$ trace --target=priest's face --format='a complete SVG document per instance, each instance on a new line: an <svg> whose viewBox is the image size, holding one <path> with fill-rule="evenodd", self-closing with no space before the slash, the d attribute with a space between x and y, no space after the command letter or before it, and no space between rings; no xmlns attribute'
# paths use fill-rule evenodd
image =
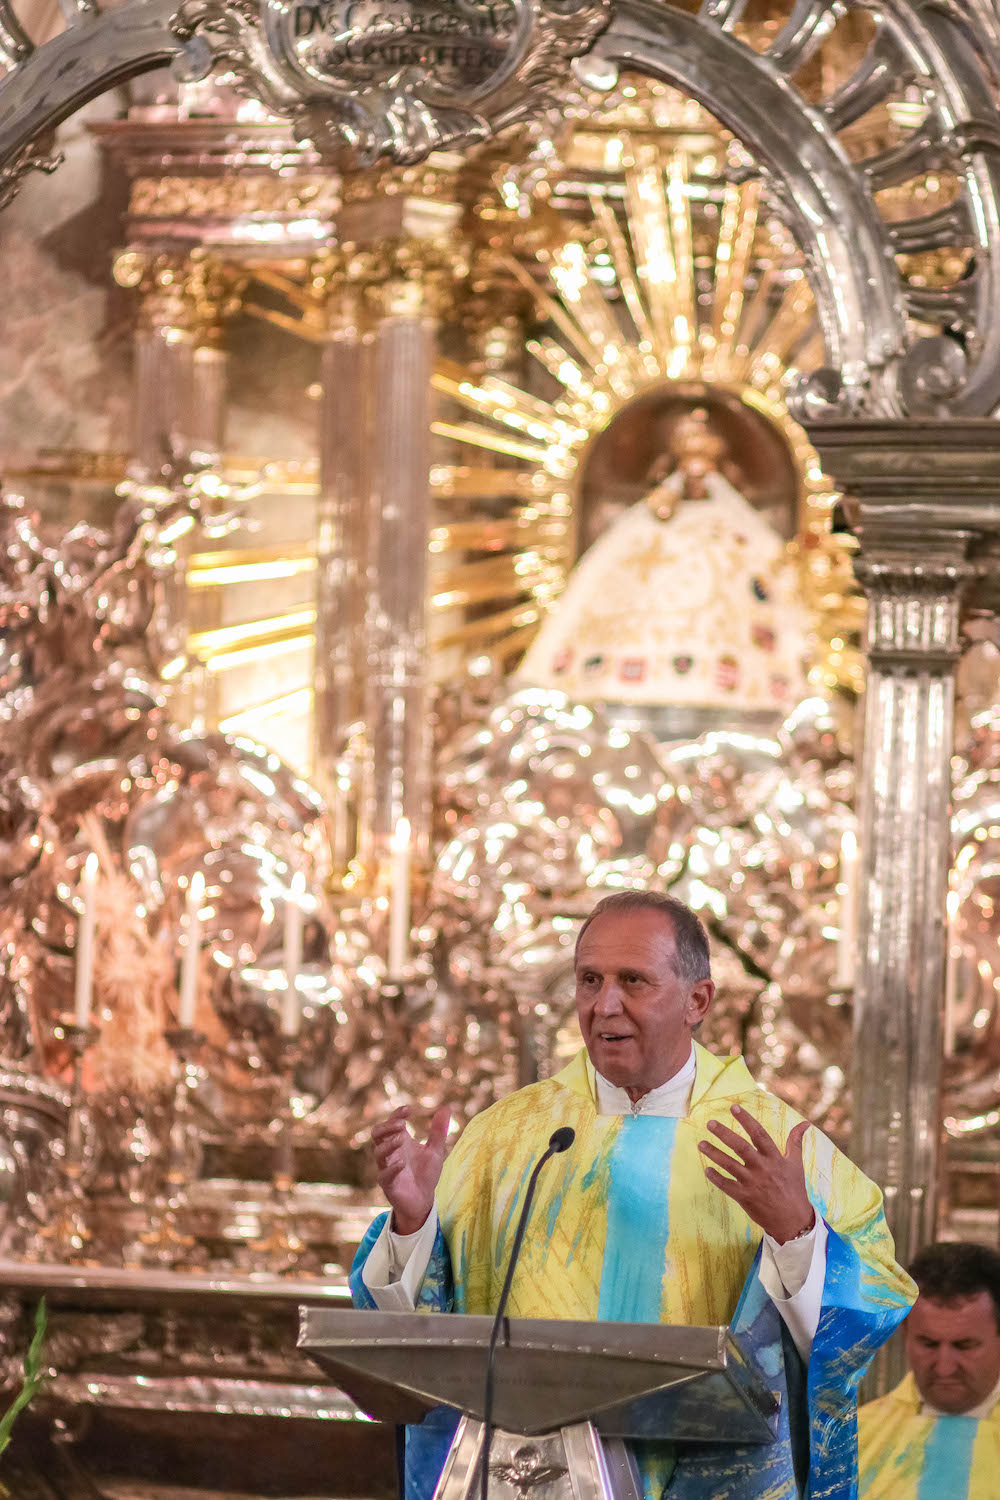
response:
<svg viewBox="0 0 1000 1500"><path fill-rule="evenodd" d="M575 962L577 1012L584 1041L596 1070L611 1083L627 1090L634 1099L665 1082L685 1064L690 1053L692 1029L703 1019L714 994L714 983L707 979L691 983L678 976L673 924L668 914L639 908L602 914L590 924L580 942Z"/></svg>
<svg viewBox="0 0 1000 1500"><path fill-rule="evenodd" d="M921 1295L904 1324L906 1351L919 1390L924 1400L940 1411L951 1414L967 1412L985 1400L1000 1381L1000 1331L993 1299L986 1290L970 1296L943 1302Z"/></svg>

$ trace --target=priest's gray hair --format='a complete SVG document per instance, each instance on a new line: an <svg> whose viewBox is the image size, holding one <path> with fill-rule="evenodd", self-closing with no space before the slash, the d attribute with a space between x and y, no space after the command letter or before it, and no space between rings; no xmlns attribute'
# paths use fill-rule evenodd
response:
<svg viewBox="0 0 1000 1500"><path fill-rule="evenodd" d="M708 935L700 917L680 899L669 894L639 889L627 889L612 894L600 900L586 918L578 933L575 952L579 951L580 942L589 927L600 915L649 909L660 914L671 923L675 940L674 967L677 976L690 985L711 977Z"/></svg>

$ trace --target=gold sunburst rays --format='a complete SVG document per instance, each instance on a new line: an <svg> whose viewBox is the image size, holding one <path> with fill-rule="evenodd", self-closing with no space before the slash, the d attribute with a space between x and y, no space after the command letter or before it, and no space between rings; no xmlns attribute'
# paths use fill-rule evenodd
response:
<svg viewBox="0 0 1000 1500"><path fill-rule="evenodd" d="M732 379L731 356L741 321L744 298L757 224L760 186L756 180L742 184L727 184L720 214L720 227L716 250L710 336L706 341L706 374L715 379Z"/></svg>
<svg viewBox="0 0 1000 1500"><path fill-rule="evenodd" d="M504 520L490 521L473 520L435 526L432 530L429 543L431 554L472 550L483 552L505 551L514 548L531 548L548 545L559 540L561 535L561 523L522 512Z"/></svg>
<svg viewBox="0 0 1000 1500"><path fill-rule="evenodd" d="M487 424L471 422L451 422L440 419L432 423L432 431L436 436L496 453L542 465L547 464L549 451L546 447L499 432Z"/></svg>
<svg viewBox="0 0 1000 1500"><path fill-rule="evenodd" d="M489 501L497 499L512 499L526 503L525 517L530 518L530 506L536 501L548 495L553 483L544 472L533 469L518 470L477 464L435 463L431 467L430 486L432 496L439 505L466 505L473 501Z"/></svg>
<svg viewBox="0 0 1000 1500"><path fill-rule="evenodd" d="M752 326L747 342L737 344L731 353L729 363L730 379L766 394L774 394L783 407L783 391L793 371L791 355L812 334L814 326L814 307L811 289L802 275L777 287L768 272L761 281L764 294L759 300L755 297L749 306L747 322Z"/></svg>
<svg viewBox="0 0 1000 1500"><path fill-rule="evenodd" d="M642 357L644 370L647 375L656 375L655 359L652 353L654 337L648 314L639 289L634 261L621 226L613 209L604 196L592 190L589 195L589 204L597 226L608 248L618 285L638 336L637 348Z"/></svg>
<svg viewBox="0 0 1000 1500"><path fill-rule="evenodd" d="M699 286L683 154L675 153L659 173L647 165L626 173L627 241L620 227L610 249L630 326L618 327L617 346L603 327L587 348L589 372L580 371L572 351L553 338L531 346L569 395L578 397L572 409L578 415L580 399L590 404L594 391L585 389L588 379L597 391L631 400L644 386L662 380L692 380L751 386L783 407L783 391L792 373L787 356L815 326L811 293L799 267L779 263L758 234L759 184L753 183L725 189L713 245L704 245L712 221L700 223L701 260L711 263ZM590 329L581 322L584 338Z"/></svg>
<svg viewBox="0 0 1000 1500"><path fill-rule="evenodd" d="M547 452L517 454L558 471L563 452L579 449L619 405L658 381L701 380L751 386L783 408L783 390L792 372L788 356L815 328L811 294L800 267L779 264L761 248L759 230L759 184L725 187L696 227L692 214L690 164L685 152L677 150L655 165L647 148L636 151L634 164L624 174L624 223L606 198L591 193L594 222L607 265L599 267L570 219L563 220L563 239L535 251L535 273L508 252L498 254L498 265L532 293L544 331L528 341L527 348L558 386L548 403L508 385L501 390L455 366L448 373L448 390L488 423L516 428L547 446ZM470 433L472 442L485 443L481 425ZM717 224L710 248L704 243L713 221ZM699 274L698 260L711 265Z"/></svg>
<svg viewBox="0 0 1000 1500"><path fill-rule="evenodd" d="M513 597L527 590L534 590L537 586L560 581L552 558L543 550L525 548L516 552L451 566L436 572L433 579L432 606L441 609L460 607Z"/></svg>
<svg viewBox="0 0 1000 1500"><path fill-rule="evenodd" d="M791 451L801 485L797 550L806 598L817 622L817 683L858 689L861 681L860 657L852 642L860 611L846 594L829 531L835 493L803 431L789 418L784 399L791 380L822 361L823 343L808 282L795 249L767 223L759 182L693 181L692 156L675 142L657 146L647 139L622 141L623 172L617 193L607 195L597 183L589 191L590 223L549 206L544 217L547 239L529 258L498 250L497 270L531 293L538 322L525 348L549 380L549 400L509 384L490 382L454 365L447 372L447 393L477 419L471 423L441 423L436 430L458 442L489 448L532 469L540 490L531 498L544 527L544 541L510 530L509 556L542 551L545 566L507 569L505 587L524 582L525 601L520 611L505 592L490 611L480 595L481 617L457 627L452 618L437 641L467 645L507 661L529 641L538 605L555 598L573 560L573 515L585 453L592 440L628 402L666 383L724 390L780 429ZM473 528L455 534L450 543L468 559L487 548Z"/></svg>
<svg viewBox="0 0 1000 1500"><path fill-rule="evenodd" d="M494 450L540 462L544 467L547 451L579 435L568 431L565 417L556 413L551 404L494 377L472 380L461 367L450 362L438 361L432 380L433 387L473 413L487 417L490 421L520 435ZM469 429L468 440L479 446L491 446L486 431L474 424ZM438 423L435 428L441 435L455 436L455 424Z"/></svg>
<svg viewBox="0 0 1000 1500"><path fill-rule="evenodd" d="M690 166L686 152L672 151L664 165L654 144L645 142L633 150L634 167L625 173L625 200L638 285L643 289L648 319L641 320L653 330L655 360L664 377L678 379L688 373L695 346L698 324L694 276L692 231L689 194Z"/></svg>
<svg viewBox="0 0 1000 1500"><path fill-rule="evenodd" d="M542 604L531 602L510 607L440 633L437 640L439 651L458 647L469 652L490 656L501 662L506 662L526 649L537 629L544 612Z"/></svg>
<svg viewBox="0 0 1000 1500"><path fill-rule="evenodd" d="M498 252L497 267L531 291L542 328L525 346L556 386L548 402L502 381L479 380L468 370L452 365L434 383L481 420L474 423L441 422L437 429L448 437L519 458L571 484L580 452L617 409L653 385L672 380L751 388L772 403L774 420L786 428L783 392L794 371L790 356L806 347L815 325L811 293L799 266L778 263L766 232L759 233L759 184L724 185L696 224L693 215L689 157L679 149L655 161L648 143L635 149L624 176L623 215L595 190L590 198L596 235L588 248L572 219L563 218L561 239L536 249L534 272L509 252ZM595 242L604 249L601 266L592 248Z"/></svg>

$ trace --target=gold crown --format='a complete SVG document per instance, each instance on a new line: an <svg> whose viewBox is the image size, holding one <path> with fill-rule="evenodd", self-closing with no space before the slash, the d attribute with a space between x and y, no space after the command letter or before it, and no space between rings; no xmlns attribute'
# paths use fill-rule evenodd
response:
<svg viewBox="0 0 1000 1500"><path fill-rule="evenodd" d="M713 469L725 454L726 441L711 430L709 415L705 408L698 406L680 417L675 425L670 438L670 451L678 466L684 470L705 473Z"/></svg>

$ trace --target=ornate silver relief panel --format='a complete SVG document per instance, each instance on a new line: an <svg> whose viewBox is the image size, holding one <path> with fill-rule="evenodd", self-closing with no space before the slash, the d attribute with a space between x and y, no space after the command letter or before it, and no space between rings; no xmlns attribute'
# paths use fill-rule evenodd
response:
<svg viewBox="0 0 1000 1500"><path fill-rule="evenodd" d="M365 166L383 156L399 163L414 162L440 146L472 143L545 106L565 76L571 59L584 53L611 17L610 0L398 0L263 0L259 7L247 2L225 5L219 0L184 0L172 25L185 42L178 68L184 77L201 77L225 62L249 94L294 121L298 134L324 148L345 150L354 166Z"/></svg>

